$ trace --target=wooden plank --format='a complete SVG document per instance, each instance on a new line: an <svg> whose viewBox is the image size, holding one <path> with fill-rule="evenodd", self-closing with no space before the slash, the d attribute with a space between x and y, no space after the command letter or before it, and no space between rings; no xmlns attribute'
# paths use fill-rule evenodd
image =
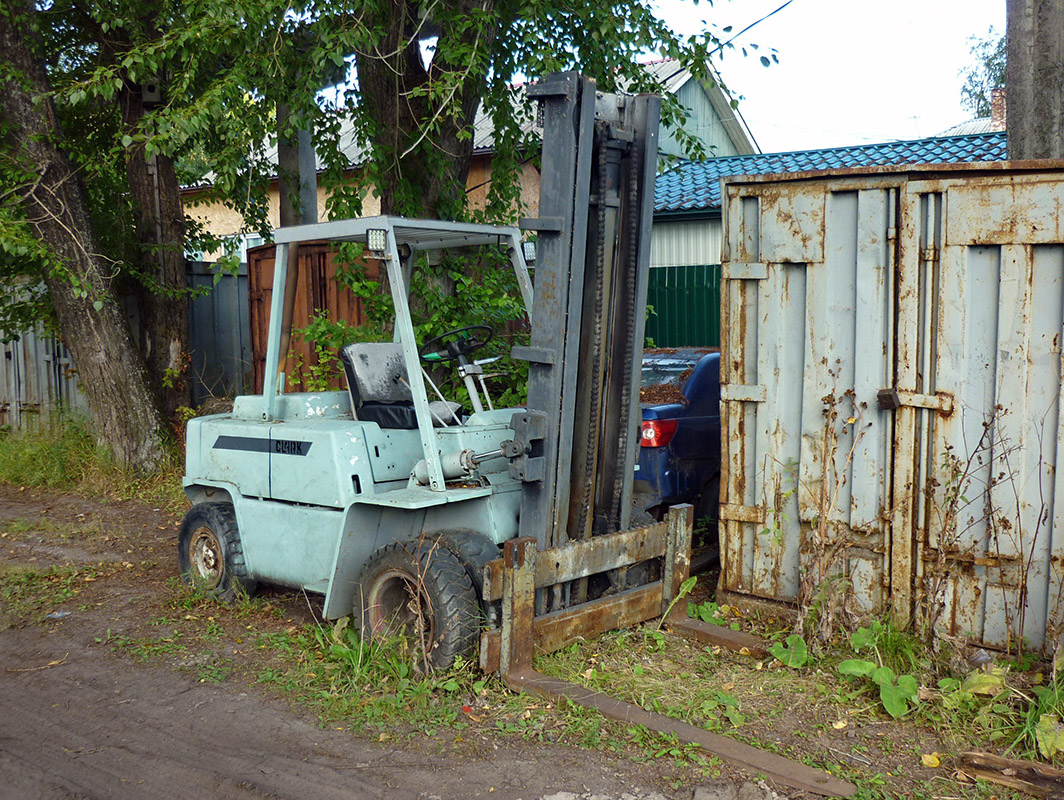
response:
<svg viewBox="0 0 1064 800"><path fill-rule="evenodd" d="M662 582L655 582L641 587L536 618L532 623L532 642L537 653L551 653L580 637L592 638L607 631L630 626L657 616L660 610ZM487 673L500 671L502 636L500 629L482 633L480 661L481 670Z"/></svg>
<svg viewBox="0 0 1064 800"><path fill-rule="evenodd" d="M682 585L689 577L691 557L691 542L693 530L693 506L689 504L681 504L669 508L667 519L667 530L666 547L663 565L661 607L660 614L665 615L675 599L679 597Z"/></svg>
<svg viewBox="0 0 1064 800"><path fill-rule="evenodd" d="M1036 797L1057 800L1064 798L1064 771L1042 763L1013 759L982 752L963 752L958 755L957 767L959 776L973 780L980 779L1021 791Z"/></svg>
<svg viewBox="0 0 1064 800"><path fill-rule="evenodd" d="M737 631L725 626L715 625L687 617L675 609L668 622L670 630L680 636L700 643L720 646L738 653L759 658L768 655L766 643L758 637L742 631Z"/></svg>
<svg viewBox="0 0 1064 800"><path fill-rule="evenodd" d="M504 546L504 561L506 565L502 609L503 616L501 632L500 665L503 672L531 668L533 653L532 633L533 627L535 588L533 584L537 555L535 538L521 537L506 542Z"/></svg>
<svg viewBox="0 0 1064 800"><path fill-rule="evenodd" d="M637 563L661 556L664 552L667 528L665 522L614 534L604 535L554 548L538 551L535 585L538 589ZM483 596L486 603L502 599L503 573L503 559L498 559L485 564Z"/></svg>

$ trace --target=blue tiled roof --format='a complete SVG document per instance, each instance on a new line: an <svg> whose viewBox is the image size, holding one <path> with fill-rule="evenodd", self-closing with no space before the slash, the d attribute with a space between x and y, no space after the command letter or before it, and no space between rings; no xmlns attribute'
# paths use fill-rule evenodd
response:
<svg viewBox="0 0 1064 800"><path fill-rule="evenodd" d="M721 209L720 178L727 176L801 172L853 167L998 161L1005 160L1005 132L995 132L975 135L942 137L796 152L728 157L685 163L657 177L655 188L655 212L701 212Z"/></svg>

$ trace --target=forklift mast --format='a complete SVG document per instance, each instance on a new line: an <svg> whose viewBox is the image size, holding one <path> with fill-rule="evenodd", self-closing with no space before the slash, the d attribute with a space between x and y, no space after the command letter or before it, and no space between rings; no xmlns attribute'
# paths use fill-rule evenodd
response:
<svg viewBox="0 0 1064 800"><path fill-rule="evenodd" d="M522 482L519 534L533 538L542 549L630 527L632 485L638 445L639 395L660 103L657 96L622 96L597 92L593 81L572 72L551 76L528 89L538 101L544 130L539 219L522 220L521 227L538 233L530 346L514 348L513 357L529 361L527 410L515 414L510 424L516 435L509 450L511 475Z"/></svg>

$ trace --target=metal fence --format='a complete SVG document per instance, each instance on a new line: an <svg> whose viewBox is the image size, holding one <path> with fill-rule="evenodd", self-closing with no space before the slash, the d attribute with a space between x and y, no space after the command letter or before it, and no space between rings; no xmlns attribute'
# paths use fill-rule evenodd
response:
<svg viewBox="0 0 1064 800"><path fill-rule="evenodd" d="M646 336L655 347L720 346L720 264L690 266L656 267L650 269L647 302L649 310L646 325Z"/></svg>
<svg viewBox="0 0 1064 800"><path fill-rule="evenodd" d="M39 331L28 333L17 339L0 345L3 356L0 360L0 425L13 429L34 428L41 419L59 411L87 412L87 403L78 386L68 350L51 335Z"/></svg>
<svg viewBox="0 0 1064 800"><path fill-rule="evenodd" d="M199 405L212 397L231 397L251 389L252 353L249 314L248 269L246 263L242 263L236 275L224 273L219 277L213 265L205 262L189 262L188 267L188 286L196 291L189 303L189 329L193 404Z"/></svg>
<svg viewBox="0 0 1064 800"><path fill-rule="evenodd" d="M216 280L214 265L191 261L188 265L188 287L199 290L189 299L191 398L196 406L213 397L230 397L250 389L252 360L249 315L247 266L242 263L237 275L223 274ZM88 402L81 390L68 349L53 336L38 329L0 346L0 425L14 429L33 428L37 421L59 411L89 414ZM136 308L130 308L130 318L136 322Z"/></svg>

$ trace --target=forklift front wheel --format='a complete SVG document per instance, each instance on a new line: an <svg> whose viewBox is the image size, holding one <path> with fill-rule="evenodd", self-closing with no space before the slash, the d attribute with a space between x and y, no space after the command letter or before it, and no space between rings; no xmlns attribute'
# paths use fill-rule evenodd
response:
<svg viewBox="0 0 1064 800"><path fill-rule="evenodd" d="M436 541L422 539L411 542L396 542L379 549L367 562L360 577L354 600L353 617L364 640L402 634L413 640L422 657L420 666L429 670L450 668L457 656L471 657L481 619L480 606L468 573L453 553Z"/></svg>
<svg viewBox="0 0 1064 800"><path fill-rule="evenodd" d="M248 576L233 507L230 503L198 503L186 514L180 530L178 542L180 571L183 582L227 603L234 601L239 596L253 594L256 585Z"/></svg>

